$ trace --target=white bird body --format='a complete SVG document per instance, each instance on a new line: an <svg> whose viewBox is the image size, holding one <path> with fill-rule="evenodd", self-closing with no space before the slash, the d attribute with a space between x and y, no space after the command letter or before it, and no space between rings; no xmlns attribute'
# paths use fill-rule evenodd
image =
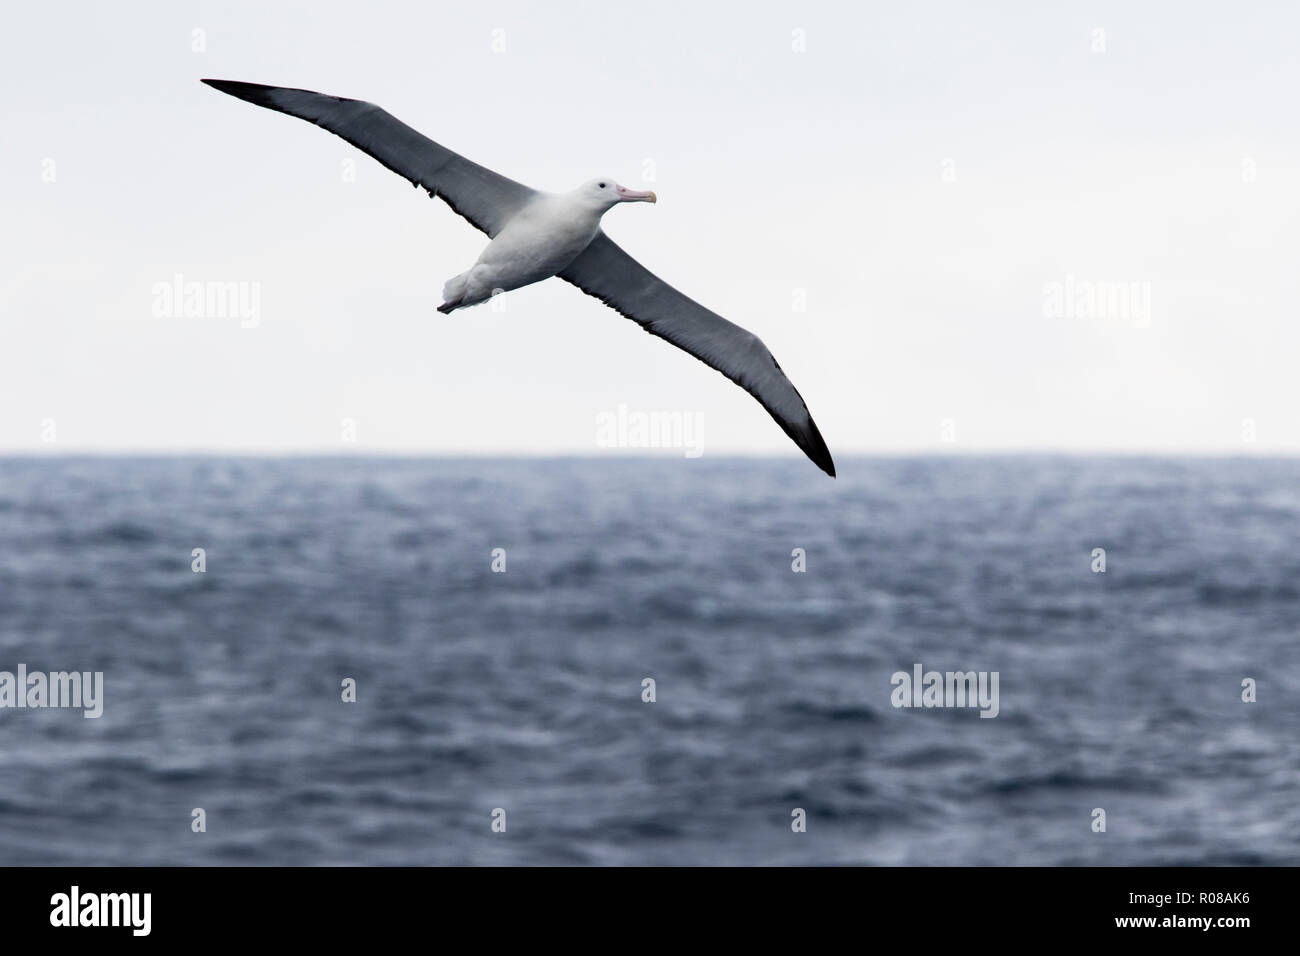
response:
<svg viewBox="0 0 1300 956"><path fill-rule="evenodd" d="M609 178L593 181L569 193L539 193L508 221L504 228L492 239L469 270L447 281L443 288L444 312L478 304L501 292L509 291L554 276L568 266L596 238L604 212L614 204L593 201L589 194L593 187L614 192L618 187ZM635 193L638 197L655 195Z"/></svg>
<svg viewBox="0 0 1300 956"><path fill-rule="evenodd" d="M804 401L760 338L695 302L652 273L613 242L601 229L602 215L619 202L657 202L654 192L626 189L609 178L594 179L567 194L541 193L469 160L425 136L373 104L312 91L206 78L203 83L247 102L309 121L339 136L448 205L491 239L472 268L445 283L440 313L484 302L495 294L557 276L718 371L751 394L804 453L829 476L835 476L833 459Z"/></svg>

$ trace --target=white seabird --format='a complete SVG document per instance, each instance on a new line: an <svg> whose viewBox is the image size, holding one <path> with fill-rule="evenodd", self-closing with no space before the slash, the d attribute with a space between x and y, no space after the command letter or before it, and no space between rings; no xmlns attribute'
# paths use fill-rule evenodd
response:
<svg viewBox="0 0 1300 956"><path fill-rule="evenodd" d="M440 199L492 239L472 268L446 282L439 311L446 313L485 301L494 295L557 275L720 372L753 395L802 451L829 476L836 475L831 455L802 398L758 337L708 310L653 275L606 236L600 227L602 215L619 202L657 201L654 192L627 189L610 178L593 179L569 193L551 194L537 191L480 166L420 134L374 104L304 90L206 78L201 82L248 102L307 120L343 138L403 177Z"/></svg>

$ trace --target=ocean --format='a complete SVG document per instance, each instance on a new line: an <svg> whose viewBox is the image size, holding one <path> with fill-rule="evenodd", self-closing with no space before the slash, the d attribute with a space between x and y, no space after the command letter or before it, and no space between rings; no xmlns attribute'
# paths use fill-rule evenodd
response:
<svg viewBox="0 0 1300 956"><path fill-rule="evenodd" d="M7 865L1033 865L1300 864L1300 460L1009 456L842 459L834 482L802 459L81 458L0 458L0 670L102 672L102 717L88 720L78 708L0 708L0 863ZM896 676L928 671L997 674L998 707L896 707Z"/></svg>

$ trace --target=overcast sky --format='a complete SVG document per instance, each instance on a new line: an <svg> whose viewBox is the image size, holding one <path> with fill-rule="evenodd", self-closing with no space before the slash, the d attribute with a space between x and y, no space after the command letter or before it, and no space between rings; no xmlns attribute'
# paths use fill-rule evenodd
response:
<svg viewBox="0 0 1300 956"><path fill-rule="evenodd" d="M620 206L605 217L605 230L666 281L762 337L803 395L833 452L1070 450L1300 452L1297 304L1300 243L1300 136L1294 100L1300 85L1300 6L1169 3L587 3L350 3L19 4L0 33L4 148L0 149L0 449L7 451L365 451L597 453L597 415L619 408L697 415L705 453L800 454L756 402L721 376L558 279L507 294L503 308L437 314L442 282L471 265L487 239L446 208L329 133L201 86L207 76L295 86L373 101L449 148L534 187L562 191L598 174L659 193L660 203ZM162 299L178 275L182 283L238 284L256 317L188 316Z"/></svg>

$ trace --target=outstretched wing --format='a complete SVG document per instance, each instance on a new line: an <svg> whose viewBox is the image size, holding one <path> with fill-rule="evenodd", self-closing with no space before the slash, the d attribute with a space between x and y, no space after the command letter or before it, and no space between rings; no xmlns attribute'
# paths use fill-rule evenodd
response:
<svg viewBox="0 0 1300 956"><path fill-rule="evenodd" d="M374 104L304 90L225 80L205 79L201 82L237 98L309 121L337 135L378 160L381 164L441 199L481 231L493 238L517 211L531 199L535 191L471 161L429 139Z"/></svg>
<svg viewBox="0 0 1300 956"><path fill-rule="evenodd" d="M709 365L753 395L804 453L829 476L836 476L832 457L803 400L759 337L711 312L652 274L601 232L559 276L641 325L646 331L668 341Z"/></svg>

